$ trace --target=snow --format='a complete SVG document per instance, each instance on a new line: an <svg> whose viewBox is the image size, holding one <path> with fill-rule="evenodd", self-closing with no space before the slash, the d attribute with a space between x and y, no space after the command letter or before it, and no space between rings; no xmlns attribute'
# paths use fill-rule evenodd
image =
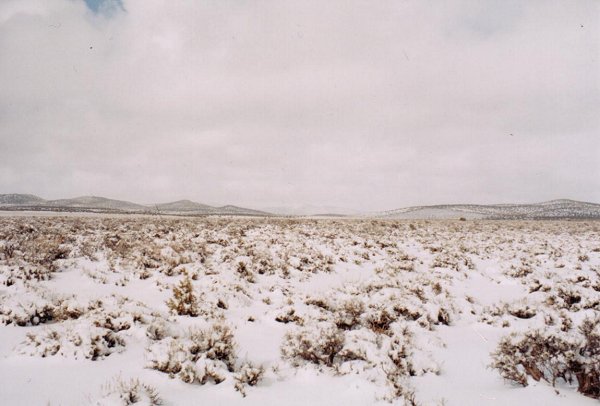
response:
<svg viewBox="0 0 600 406"><path fill-rule="evenodd" d="M564 336L569 338L580 323L598 313L600 283L600 224L592 221L426 221L349 219L179 218L89 214L57 216L18 214L0 216L0 398L3 404L98 405L125 404L125 396L149 405L158 396L166 405L331 405L402 404L413 395L420 405L592 405L598 402L577 392L577 386L560 381L556 386L530 378L526 387L506 381L490 366L500 338L537 328L561 334L561 323L573 323ZM177 285L188 277L197 301L197 317L174 314L167 305ZM168 362L173 373L160 372Z"/></svg>

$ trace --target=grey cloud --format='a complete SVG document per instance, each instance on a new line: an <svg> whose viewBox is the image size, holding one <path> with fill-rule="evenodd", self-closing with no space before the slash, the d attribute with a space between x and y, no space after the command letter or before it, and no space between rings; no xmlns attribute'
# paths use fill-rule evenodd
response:
<svg viewBox="0 0 600 406"><path fill-rule="evenodd" d="M7 1L0 3L0 192L33 192L49 198L93 194L145 202L187 198L213 204L224 203L264 207L304 203L374 210L426 203L534 201L562 197L600 201L600 133L600 6L596 1L469 2L261 1L252 3L229 1L189 3L129 0L119 12L94 14L81 2L68 0L36 1Z"/></svg>

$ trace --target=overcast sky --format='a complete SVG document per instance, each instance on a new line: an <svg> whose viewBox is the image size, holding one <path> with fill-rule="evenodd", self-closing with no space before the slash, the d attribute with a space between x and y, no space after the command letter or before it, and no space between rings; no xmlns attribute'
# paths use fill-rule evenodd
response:
<svg viewBox="0 0 600 406"><path fill-rule="evenodd" d="M600 202L600 0L482 1L307 1L1 0L0 5L0 193L32 193L47 198L99 195L145 203L187 199L212 204L235 204L258 208L307 204L371 210L391 209L415 204L531 202L563 198Z"/></svg>

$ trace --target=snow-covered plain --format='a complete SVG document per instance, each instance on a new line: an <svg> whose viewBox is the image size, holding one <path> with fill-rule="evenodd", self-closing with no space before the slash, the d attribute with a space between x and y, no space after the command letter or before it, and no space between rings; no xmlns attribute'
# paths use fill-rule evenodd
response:
<svg viewBox="0 0 600 406"><path fill-rule="evenodd" d="M577 381L552 383L527 377L526 387L504 379L491 365L501 338L536 330L577 341L580 324L598 317L600 302L600 221L454 221L240 218L178 218L131 216L0 216L0 403L8 405L154 404L177 405L333 405L407 404L434 405L591 405L599 402L577 392ZM192 299L186 302L174 294L184 290Z"/></svg>

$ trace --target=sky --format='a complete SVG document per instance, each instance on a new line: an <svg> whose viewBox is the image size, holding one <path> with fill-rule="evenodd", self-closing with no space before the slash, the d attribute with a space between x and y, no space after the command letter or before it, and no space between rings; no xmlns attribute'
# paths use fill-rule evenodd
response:
<svg viewBox="0 0 600 406"><path fill-rule="evenodd" d="M108 0L1 0L0 5L0 193L32 193L48 199L94 195L145 203L188 199L209 204L232 204L255 208L322 206L368 211L385 210L414 205L453 203L526 203L561 198L600 202L600 0L394 1L339 0L271 1L208 0L204 1Z"/></svg>

